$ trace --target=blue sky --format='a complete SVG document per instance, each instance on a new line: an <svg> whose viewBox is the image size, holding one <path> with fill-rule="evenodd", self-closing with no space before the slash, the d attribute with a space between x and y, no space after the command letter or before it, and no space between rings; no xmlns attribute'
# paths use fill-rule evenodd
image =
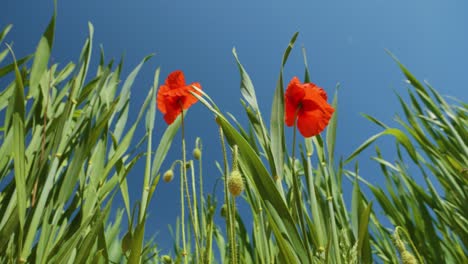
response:
<svg viewBox="0 0 468 264"><path fill-rule="evenodd" d="M370 1L221 1L141 0L137 1L111 0L83 0L79 1L59 1L55 44L52 56L54 61L65 65L69 60L77 61L82 46L87 35L87 21L92 22L95 28L94 61L98 59L99 44L103 45L107 60L125 55L124 78L143 57L151 53L157 54L143 68L132 90L131 106L136 112L152 84L155 69L161 66L161 80L177 68L184 71L188 82L200 82L205 90L225 112L231 112L246 125L246 120L240 103L239 76L231 50L235 46L241 61L253 80L262 112L268 120L282 55L291 37L298 30L300 34L284 72L287 83L293 76L303 77L302 46L306 48L313 82L332 94L336 85L340 82L337 156L347 156L366 139L380 130L359 114L369 113L390 125L399 108L395 92L406 94L407 85L397 66L383 49L391 50L420 80L427 80L442 93L467 101L468 65L468 15L468 1L437 1L433 0L393 1L378 0ZM13 23L13 28L6 41L11 42L18 57L32 53L52 14L53 4L51 0L43 1L10 0L3 3L0 12L0 28ZM220 163L220 150L216 127L208 110L198 103L189 112L187 122L188 137L187 141L189 152L197 135L202 137L204 147L205 179L209 188L220 176L213 164L217 159ZM158 234L156 239L164 251L168 250L172 242L167 226L174 223L178 212L178 183L159 185L151 209L149 234ZM368 150L360 160L361 173L371 182L379 184L380 178L376 165L368 159L372 152ZM144 168L142 163L129 175L132 203L138 198ZM177 137L167 161L180 159L180 142ZM392 139L379 141L387 158L393 160L391 149ZM155 134L159 137L167 126L158 113ZM136 137L143 137L144 131L141 126Z"/></svg>

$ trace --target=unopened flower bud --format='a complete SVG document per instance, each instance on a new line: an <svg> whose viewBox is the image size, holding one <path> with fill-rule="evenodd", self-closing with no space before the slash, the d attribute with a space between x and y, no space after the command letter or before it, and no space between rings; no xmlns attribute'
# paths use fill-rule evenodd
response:
<svg viewBox="0 0 468 264"><path fill-rule="evenodd" d="M172 258L168 255L163 255L162 258L162 262L165 264L169 264L173 263Z"/></svg>
<svg viewBox="0 0 468 264"><path fill-rule="evenodd" d="M202 154L200 149L198 147L194 149L193 152L193 156L195 160L200 160L201 157L201 153Z"/></svg>
<svg viewBox="0 0 468 264"><path fill-rule="evenodd" d="M169 170L168 170L164 173L163 178L164 181L166 182L170 182L172 181L174 177L174 173L172 169L171 169Z"/></svg>
<svg viewBox="0 0 468 264"><path fill-rule="evenodd" d="M234 170L233 172L232 170L230 177L228 177L228 189L231 194L235 197L239 196L242 192L244 189L244 183L241 175L239 171L238 170Z"/></svg>
<svg viewBox="0 0 468 264"><path fill-rule="evenodd" d="M220 214L224 219L227 215L227 205L225 204L223 204L220 210Z"/></svg>

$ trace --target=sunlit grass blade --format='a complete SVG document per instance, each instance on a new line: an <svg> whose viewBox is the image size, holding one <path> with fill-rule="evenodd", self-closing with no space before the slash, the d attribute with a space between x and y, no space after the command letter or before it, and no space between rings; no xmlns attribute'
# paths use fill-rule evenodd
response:
<svg viewBox="0 0 468 264"><path fill-rule="evenodd" d="M284 131L284 87L283 73L284 67L288 59L290 53L298 36L298 32L296 32L291 39L288 46L284 52L281 64L280 72L276 87L272 104L271 114L270 121L270 144L271 154L276 176L281 178L284 170L283 166L286 147ZM278 184L283 196L284 196L281 184Z"/></svg>
<svg viewBox="0 0 468 264"><path fill-rule="evenodd" d="M37 97L39 90L38 86L44 73L46 72L48 64L52 49L54 39L55 23L57 11L57 3L58 2L54 1L54 10L53 15L46 30L43 35L36 49L34 56L34 61L31 70L29 96Z"/></svg>

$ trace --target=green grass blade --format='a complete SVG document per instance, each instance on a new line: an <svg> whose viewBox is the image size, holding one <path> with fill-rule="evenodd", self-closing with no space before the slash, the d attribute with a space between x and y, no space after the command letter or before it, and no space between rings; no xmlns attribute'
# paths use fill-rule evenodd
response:
<svg viewBox="0 0 468 264"><path fill-rule="evenodd" d="M18 213L20 225L20 228L23 229L25 224L26 206L27 208L28 198L26 188L26 171L25 148L25 137L23 120L21 118L18 113L13 113L13 143L12 148L14 160L14 171L17 199Z"/></svg>
<svg viewBox="0 0 468 264"><path fill-rule="evenodd" d="M54 38L55 25L57 10L57 4L54 0L54 12L52 17L47 28L42 37L36 49L34 57L34 61L31 70L29 95L36 96L39 92L39 88L38 86L43 76L46 71L48 66L48 62L51 54Z"/></svg>
<svg viewBox="0 0 468 264"><path fill-rule="evenodd" d="M15 70L15 63L17 67L18 67L24 64L30 60L33 56L31 54L20 59L15 62L1 68L0 69L0 78Z"/></svg>
<svg viewBox="0 0 468 264"><path fill-rule="evenodd" d="M232 51L237 63L237 65L241 74L241 93L249 105L253 108L255 112L259 112L259 109L255 93L255 90L249 75L248 74L245 70L243 66L240 62L237 55L236 50L234 47Z"/></svg>
<svg viewBox="0 0 468 264"><path fill-rule="evenodd" d="M283 69L286 63L290 53L298 36L298 32L296 32L291 39L289 44L284 53L281 65L279 77L276 88L272 105L271 115L270 122L270 130L271 138L270 142L271 146L271 150L275 171L275 175L280 177L283 173L284 157L286 146L285 146L284 123L284 98L283 75Z"/></svg>

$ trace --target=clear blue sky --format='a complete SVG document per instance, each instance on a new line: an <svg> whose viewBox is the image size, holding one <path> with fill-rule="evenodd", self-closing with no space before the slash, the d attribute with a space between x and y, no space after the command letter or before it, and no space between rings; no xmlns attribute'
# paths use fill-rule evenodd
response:
<svg viewBox="0 0 468 264"><path fill-rule="evenodd" d="M124 78L142 58L151 53L157 53L142 70L133 88L131 106L136 113L152 83L154 70L160 65L162 80L173 70L180 69L184 71L188 82L200 82L205 90L225 112L232 112L242 123L247 124L240 104L239 75L230 49L236 47L238 55L254 82L262 111L268 119L274 89L277 81L282 54L294 32L300 32L297 44L285 69L285 78L288 82L295 74L303 78L303 66L300 47L304 46L307 50L312 80L331 94L337 83L341 84L339 100L339 121L337 147L337 156L348 156L360 143L380 130L358 114L368 113L389 124L400 110L394 91L405 94L407 85L397 66L383 49L391 50L420 80L426 79L444 95L454 96L464 101L468 99L467 85L468 81L468 1L403 0L345 1L249 1L245 0L233 1L207 0L194 1L166 0L84 0L79 1L58 1L58 18L53 56L54 62L77 61L82 46L87 35L87 21L93 22L95 28L94 61L97 62L99 45L103 44L107 60L125 55ZM19 0L6 0L0 6L0 28L13 23L13 29L6 41L11 42L18 57L32 53L52 14L53 6L52 0L33 1ZM221 161L216 127L211 115L200 103L190 109L188 117L188 146L190 152L196 136L201 136L204 144L205 178L209 188L220 175L214 167L215 160ZM178 183L159 185L152 205L148 235L154 234L163 251L169 250L172 242L167 226L174 223L179 212ZM371 182L378 183L381 179L375 165L367 159L373 153L369 151L361 159L361 173ZM143 162L129 175L132 203L138 199L143 170ZM178 137L170 151L169 161L180 158L180 141ZM157 114L156 135L160 136L166 127L161 114ZM387 158L393 161L392 152L383 150ZM392 144L392 140L378 142L385 147ZM141 126L136 137L141 137L145 132Z"/></svg>

